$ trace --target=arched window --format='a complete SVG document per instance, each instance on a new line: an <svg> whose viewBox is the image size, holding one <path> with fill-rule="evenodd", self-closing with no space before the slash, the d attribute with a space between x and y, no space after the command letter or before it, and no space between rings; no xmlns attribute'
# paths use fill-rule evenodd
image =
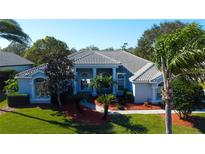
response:
<svg viewBox="0 0 205 154"><path fill-rule="evenodd" d="M35 97L48 97L49 95L48 88L48 84L46 79L42 78L36 78L34 81L35 93Z"/></svg>

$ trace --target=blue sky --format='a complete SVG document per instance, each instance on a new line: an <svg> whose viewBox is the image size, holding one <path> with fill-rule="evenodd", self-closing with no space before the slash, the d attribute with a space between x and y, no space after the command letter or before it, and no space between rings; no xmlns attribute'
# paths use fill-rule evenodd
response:
<svg viewBox="0 0 205 154"><path fill-rule="evenodd" d="M101 49L109 47L119 48L125 42L127 42L129 47L134 47L137 45L137 41L142 35L145 30L151 28L153 24L158 24L165 21L171 21L169 20L156 19L136 20L132 20L127 19L121 20L101 20L103 19L95 20L88 20L84 19L80 20L62 20L58 19L54 20L50 19L44 20L45 19L35 20L27 20L18 20L17 21L25 32L30 36L33 42L34 42L38 39L44 38L46 36L52 36L63 41L67 43L70 48L75 47L73 48L79 49L91 45L96 45ZM180 20L189 23L194 21L198 23L204 27L205 25L205 20L199 20L193 19L187 20ZM10 42L0 39L0 47L6 47Z"/></svg>

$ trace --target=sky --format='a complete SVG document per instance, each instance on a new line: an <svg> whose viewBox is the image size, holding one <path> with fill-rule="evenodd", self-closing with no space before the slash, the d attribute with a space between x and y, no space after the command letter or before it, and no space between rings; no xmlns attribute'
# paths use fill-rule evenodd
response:
<svg viewBox="0 0 205 154"><path fill-rule="evenodd" d="M102 49L110 47L116 48L120 48L125 42L128 43L128 47L133 47L137 46L137 41L142 35L144 31L151 28L154 24L158 24L165 21L173 21L175 20L152 19L123 19L119 20L111 19L107 20L99 19L100 20L92 19L81 19L76 20L72 19L39 19L40 20L34 19L22 19L20 20L16 20L20 25L25 33L29 35L33 42L39 39L45 38L45 36L53 36L57 39L66 42L69 48L75 48L78 50L87 46L94 45ZM186 19L181 21L186 23L197 22L205 28L205 20L190 19L190 20ZM0 39L0 47L5 47L10 43L4 39Z"/></svg>

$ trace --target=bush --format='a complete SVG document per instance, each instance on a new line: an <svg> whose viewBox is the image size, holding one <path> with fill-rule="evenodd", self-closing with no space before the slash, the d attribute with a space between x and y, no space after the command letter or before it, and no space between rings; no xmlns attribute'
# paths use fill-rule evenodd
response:
<svg viewBox="0 0 205 154"><path fill-rule="evenodd" d="M197 82L193 82L185 80L185 79L181 77L176 79L172 82L173 94L173 107L177 112L180 118L185 119L186 119L189 117L193 110L200 107L201 101L204 95L203 89L202 88Z"/></svg>
<svg viewBox="0 0 205 154"><path fill-rule="evenodd" d="M5 82L6 86L5 84L4 89L7 93L11 94L10 93L18 92L18 83L17 79L16 79L12 77L13 78L11 78L6 81Z"/></svg>
<svg viewBox="0 0 205 154"><path fill-rule="evenodd" d="M132 92L126 89L124 89L123 94L123 98L124 96L122 104L129 103L134 103L134 98Z"/></svg>
<svg viewBox="0 0 205 154"><path fill-rule="evenodd" d="M11 94L7 95L7 98L8 106L13 107L17 107L27 105L29 104L29 95L25 94Z"/></svg>

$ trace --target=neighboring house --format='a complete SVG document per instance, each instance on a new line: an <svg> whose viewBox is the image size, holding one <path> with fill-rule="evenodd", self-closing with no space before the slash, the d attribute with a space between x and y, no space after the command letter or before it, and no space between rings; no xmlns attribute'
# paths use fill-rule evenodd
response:
<svg viewBox="0 0 205 154"><path fill-rule="evenodd" d="M160 102L161 100L160 92L163 85L162 74L157 68L154 63L124 51L82 51L71 54L67 57L74 62L74 66L73 70L74 72L75 78L73 82L74 94L80 93L84 92L89 93L96 97L97 93L97 89L89 87L90 80L98 75L111 75L116 83L112 88L112 93L115 95L122 95L124 89L131 90L135 99L135 103L141 103L149 101L149 102L156 103ZM45 67L46 69L46 64L33 68L17 74L16 78L18 78L19 84L19 93L24 93L29 94L32 103L50 102L50 97L45 95L46 96L40 96L38 91L39 87L47 78L44 73Z"/></svg>
<svg viewBox="0 0 205 154"><path fill-rule="evenodd" d="M13 71L20 72L28 69L33 67L34 63L28 60L13 53L0 51L0 71Z"/></svg>

